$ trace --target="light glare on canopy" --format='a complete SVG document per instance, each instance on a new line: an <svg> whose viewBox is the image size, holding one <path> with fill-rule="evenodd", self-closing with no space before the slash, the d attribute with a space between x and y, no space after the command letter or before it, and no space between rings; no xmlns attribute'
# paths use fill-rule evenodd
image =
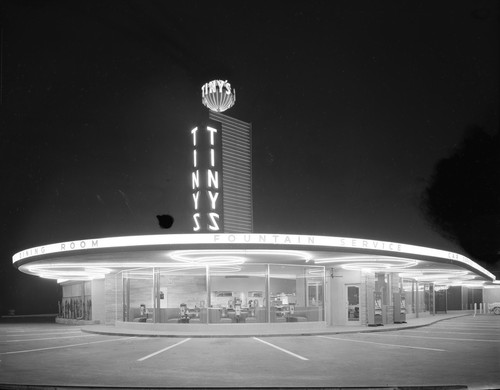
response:
<svg viewBox="0 0 500 390"><path fill-rule="evenodd" d="M169 254L170 258L181 263L186 263L195 265L206 264L211 266L216 265L239 265L249 260L249 257L262 256L267 258L270 256L282 256L299 260L303 260L307 262L311 256L309 253L301 251L283 250L257 250L181 250L175 251Z"/></svg>
<svg viewBox="0 0 500 390"><path fill-rule="evenodd" d="M418 264L418 260L396 258L392 257L360 256L344 256L344 257L316 259L314 264L340 264L341 268L348 270L383 270L395 272L395 271L415 266Z"/></svg>
<svg viewBox="0 0 500 390"><path fill-rule="evenodd" d="M464 282L468 282L473 280L475 276L465 270L441 269L423 269L421 270L405 270L404 272L400 273L400 277L413 279L419 282L432 282L441 284L446 285L463 285Z"/></svg>

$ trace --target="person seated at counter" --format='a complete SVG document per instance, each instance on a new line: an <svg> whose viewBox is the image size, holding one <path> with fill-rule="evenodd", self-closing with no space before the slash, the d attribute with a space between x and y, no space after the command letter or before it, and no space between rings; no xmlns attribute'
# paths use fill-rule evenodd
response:
<svg viewBox="0 0 500 390"><path fill-rule="evenodd" d="M296 322L297 320L295 316L294 318L295 310L295 304L292 303L288 305L288 310L287 310L285 315L286 317L286 321L289 322Z"/></svg>
<svg viewBox="0 0 500 390"><path fill-rule="evenodd" d="M254 317L255 315L255 310L253 300L249 300L248 305L248 309L249 315L250 317Z"/></svg>
<svg viewBox="0 0 500 390"><path fill-rule="evenodd" d="M241 312L241 305L237 303L236 305L235 303L235 322L238 323L240 322Z"/></svg>
<svg viewBox="0 0 500 390"><path fill-rule="evenodd" d="M229 309L225 310L225 308L222 308L223 313L226 312L226 317L221 317L221 319L225 319L229 320L234 323L241 323L246 322L246 318L250 315L249 309L243 308L239 305L238 304L234 306L234 309Z"/></svg>
<svg viewBox="0 0 500 390"><path fill-rule="evenodd" d="M141 304L140 307L139 312L139 316L134 318L133 321L136 322L147 322L148 318L148 312L145 304Z"/></svg>
<svg viewBox="0 0 500 390"><path fill-rule="evenodd" d="M180 303L180 312L178 322L181 323L189 323L190 319L189 313L186 304L182 303L181 305Z"/></svg>

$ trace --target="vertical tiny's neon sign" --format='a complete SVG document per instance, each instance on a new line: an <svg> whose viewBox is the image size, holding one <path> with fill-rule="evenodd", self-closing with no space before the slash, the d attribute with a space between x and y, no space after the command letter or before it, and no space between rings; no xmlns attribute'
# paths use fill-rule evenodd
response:
<svg viewBox="0 0 500 390"><path fill-rule="evenodd" d="M194 209L193 218L193 232L199 232L205 231L212 232L221 231L221 183L219 173L220 160L219 155L216 151L220 136L220 132L217 128L209 126L196 127L191 130L193 146L193 168L191 180L192 186L192 197Z"/></svg>

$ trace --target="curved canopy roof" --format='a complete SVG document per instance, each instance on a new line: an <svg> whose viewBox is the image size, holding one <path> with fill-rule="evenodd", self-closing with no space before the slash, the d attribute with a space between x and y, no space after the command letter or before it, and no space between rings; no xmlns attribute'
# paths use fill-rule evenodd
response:
<svg viewBox="0 0 500 390"><path fill-rule="evenodd" d="M108 273L135 268L153 267L176 268L198 268L207 266L236 269L243 264L262 263L317 265L336 268L390 272L398 272L401 276L427 282L434 282L447 285L454 284L480 285L495 280L495 276L472 260L460 254L436 249L393 242L343 237L253 233L249 234L184 234L129 236L87 239L44 245L20 251L13 256L13 263L21 272L59 280L88 280L103 277Z"/></svg>

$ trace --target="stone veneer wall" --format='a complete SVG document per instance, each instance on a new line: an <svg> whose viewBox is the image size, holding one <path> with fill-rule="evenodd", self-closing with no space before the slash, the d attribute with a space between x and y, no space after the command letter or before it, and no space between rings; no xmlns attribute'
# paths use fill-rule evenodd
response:
<svg viewBox="0 0 500 390"><path fill-rule="evenodd" d="M462 298L462 310L468 310L474 308L470 306L468 302L468 294L469 288L465 286L462 286L461 296Z"/></svg>
<svg viewBox="0 0 500 390"><path fill-rule="evenodd" d="M374 301L375 283L375 277L374 273L362 273L362 280L360 292L360 321L361 325L368 325L374 322L374 315L375 305Z"/></svg>
<svg viewBox="0 0 500 390"><path fill-rule="evenodd" d="M105 316L106 318L105 309L105 279L97 279L92 281L91 287L92 311L92 320L97 321L102 324L105 323Z"/></svg>
<svg viewBox="0 0 500 390"><path fill-rule="evenodd" d="M115 324L115 320L122 320L123 300L123 286L122 281L121 274L117 273L113 273L105 275L105 323L108 325Z"/></svg>
<svg viewBox="0 0 500 390"><path fill-rule="evenodd" d="M390 324L394 323L394 294L400 292L399 279L399 274L397 273L391 273L389 274L390 286L390 305L387 306L387 308L386 323Z"/></svg>

